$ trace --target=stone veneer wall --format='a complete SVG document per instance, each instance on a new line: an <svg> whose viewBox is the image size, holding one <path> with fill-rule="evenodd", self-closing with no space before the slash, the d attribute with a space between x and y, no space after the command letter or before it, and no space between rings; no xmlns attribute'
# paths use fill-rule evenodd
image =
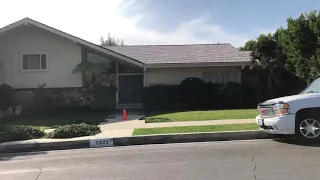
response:
<svg viewBox="0 0 320 180"><path fill-rule="evenodd" d="M15 100L17 104L22 106L22 111L27 110L31 108L45 108L42 106L59 107L89 107L93 109L112 109L116 107L116 80L115 75L97 75L95 81L95 89L89 80L86 80L85 87L81 88L47 88L43 87L32 89L19 90L15 90Z"/></svg>

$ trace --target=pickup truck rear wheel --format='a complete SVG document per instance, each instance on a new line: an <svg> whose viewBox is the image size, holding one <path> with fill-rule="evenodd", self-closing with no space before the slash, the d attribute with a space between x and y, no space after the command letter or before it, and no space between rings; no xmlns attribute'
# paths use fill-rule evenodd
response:
<svg viewBox="0 0 320 180"><path fill-rule="evenodd" d="M318 119L314 118L302 118L296 122L296 135L298 139L312 141L319 140L320 138L320 122Z"/></svg>

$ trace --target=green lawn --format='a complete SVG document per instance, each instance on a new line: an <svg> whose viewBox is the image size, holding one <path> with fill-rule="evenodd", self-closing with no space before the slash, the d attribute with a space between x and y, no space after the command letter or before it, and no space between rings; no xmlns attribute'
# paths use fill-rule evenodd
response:
<svg viewBox="0 0 320 180"><path fill-rule="evenodd" d="M138 129L134 129L133 135L135 136L142 135L161 134L180 133L184 133L203 132L212 132L231 131L251 130L258 130L258 126L254 123L249 123L251 124L241 124L221 125L217 125L197 126L190 126L182 127L184 126L172 127L153 128L149 128L143 129L144 128Z"/></svg>
<svg viewBox="0 0 320 180"><path fill-rule="evenodd" d="M147 123L154 122L158 122L179 121L192 121L213 120L234 119L246 119L255 118L257 114L257 110L255 109L243 109L239 110L219 110L197 111L187 111L183 112L163 113L151 113L147 114L146 118L145 118Z"/></svg>
<svg viewBox="0 0 320 180"><path fill-rule="evenodd" d="M93 111L72 111L66 112L56 113L49 115L42 115L40 114L36 116L25 117L21 117L12 119L6 121L5 126L18 125L22 125L31 126L43 129L53 128L64 125L81 123L84 122L88 124L98 125L99 123L103 121L107 118L108 112L104 111L95 111L91 110Z"/></svg>

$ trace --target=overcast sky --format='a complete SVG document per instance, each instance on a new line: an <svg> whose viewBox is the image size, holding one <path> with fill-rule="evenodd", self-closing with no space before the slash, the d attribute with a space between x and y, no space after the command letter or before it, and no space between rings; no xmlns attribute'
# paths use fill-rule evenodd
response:
<svg viewBox="0 0 320 180"><path fill-rule="evenodd" d="M303 12L306 12L320 6L320 0L205 0L92 0L88 1L82 0L56 0L52 1L42 0L1 0L0 21L0 26L2 27L26 17L30 18L76 36L91 42L99 44L101 36L107 36L108 32L117 37L124 39L125 44L180 44L203 43L215 43L219 42L230 43L237 47L241 46L248 40L254 38L261 33L265 33L272 32L279 27L285 24L288 16L296 17Z"/></svg>

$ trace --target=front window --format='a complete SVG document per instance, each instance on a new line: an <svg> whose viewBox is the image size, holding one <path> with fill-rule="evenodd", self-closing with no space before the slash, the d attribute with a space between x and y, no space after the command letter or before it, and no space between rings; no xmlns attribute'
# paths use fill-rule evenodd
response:
<svg viewBox="0 0 320 180"><path fill-rule="evenodd" d="M47 69L47 65L46 56L45 54L23 54L22 59L22 70L45 70Z"/></svg>
<svg viewBox="0 0 320 180"><path fill-rule="evenodd" d="M320 78L319 78L315 80L306 88L306 89L302 91L302 94L307 93L320 93Z"/></svg>
<svg viewBox="0 0 320 180"><path fill-rule="evenodd" d="M237 72L238 71L212 71L208 72L202 72L202 79L207 83L221 83L225 84L229 82L238 82L237 77L238 79Z"/></svg>

